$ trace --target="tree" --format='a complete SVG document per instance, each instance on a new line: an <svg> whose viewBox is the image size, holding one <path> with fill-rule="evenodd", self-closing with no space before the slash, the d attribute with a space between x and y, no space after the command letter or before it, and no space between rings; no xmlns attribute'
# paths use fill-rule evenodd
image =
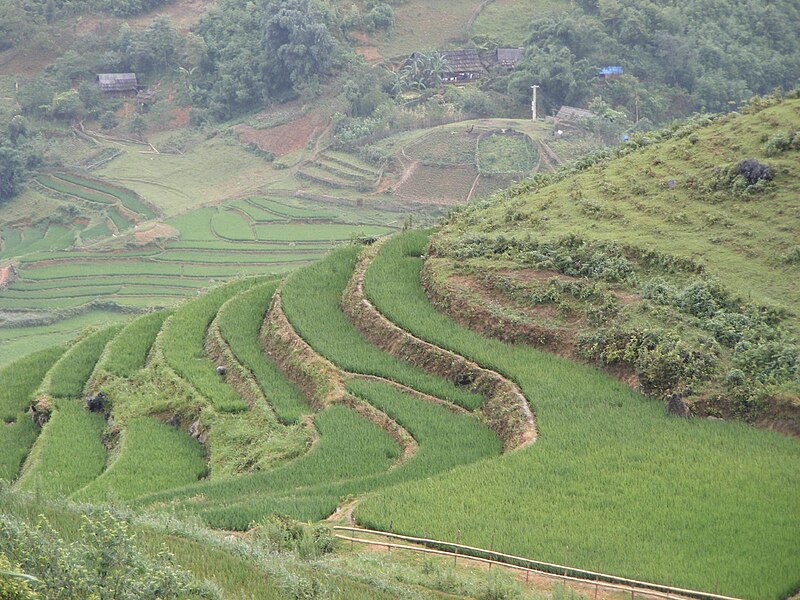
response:
<svg viewBox="0 0 800 600"><path fill-rule="evenodd" d="M310 0L265 0L264 5L265 20L263 31L263 46L267 54L267 80L273 92L279 94L295 93L301 88L317 81L331 69L335 42L328 30L321 10Z"/></svg>
<svg viewBox="0 0 800 600"><path fill-rule="evenodd" d="M144 118L140 115L136 114L130 121L128 125L129 131L134 134L138 136L142 136L146 130L147 127Z"/></svg>
<svg viewBox="0 0 800 600"><path fill-rule="evenodd" d="M21 115L15 115L10 121L8 125L8 134L11 141L14 145L17 145L19 138L24 137L28 135L28 121Z"/></svg>
<svg viewBox="0 0 800 600"><path fill-rule="evenodd" d="M18 194L21 190L24 184L27 174L24 164L24 158L21 152L17 149L9 145L0 143L0 203L8 200Z"/></svg>

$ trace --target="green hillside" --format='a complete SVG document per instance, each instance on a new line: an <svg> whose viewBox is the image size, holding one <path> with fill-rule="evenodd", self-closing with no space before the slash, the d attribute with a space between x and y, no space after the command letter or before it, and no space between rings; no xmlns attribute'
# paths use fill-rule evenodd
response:
<svg viewBox="0 0 800 600"><path fill-rule="evenodd" d="M798 335L800 331L800 296L797 292L800 221L800 162L795 132L800 124L800 99L767 99L755 103L742 114L699 120L659 135L640 135L611 155L583 161L569 173L531 179L453 215L432 241L432 259L426 263L431 293L445 295L455 287L470 297L476 316L493 310L499 319L517 319L527 325L530 341L610 367L621 376L630 376L656 397L679 393L702 412L768 419L784 413L797 414L800 379ZM750 181L740 173L749 162L767 170L767 177ZM788 419L797 428L796 416Z"/></svg>

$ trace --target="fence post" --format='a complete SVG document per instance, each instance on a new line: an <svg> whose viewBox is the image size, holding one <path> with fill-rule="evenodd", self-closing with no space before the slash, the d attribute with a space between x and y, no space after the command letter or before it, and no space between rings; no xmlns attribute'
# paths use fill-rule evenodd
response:
<svg viewBox="0 0 800 600"><path fill-rule="evenodd" d="M455 550L454 555L454 566L456 566L458 554L458 548L456 547L453 549ZM460 537L461 533L459 529L456 535L456 544L460 544Z"/></svg>

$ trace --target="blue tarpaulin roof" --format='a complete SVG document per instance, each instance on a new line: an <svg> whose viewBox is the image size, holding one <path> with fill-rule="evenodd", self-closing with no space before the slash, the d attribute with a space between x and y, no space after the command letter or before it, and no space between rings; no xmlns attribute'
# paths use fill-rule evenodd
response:
<svg viewBox="0 0 800 600"><path fill-rule="evenodd" d="M607 66L599 70L599 75L618 75L623 74L623 67L619 66Z"/></svg>

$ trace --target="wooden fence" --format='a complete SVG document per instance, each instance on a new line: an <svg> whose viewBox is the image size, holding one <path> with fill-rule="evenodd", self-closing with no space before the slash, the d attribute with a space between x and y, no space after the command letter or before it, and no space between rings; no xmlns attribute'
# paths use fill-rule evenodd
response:
<svg viewBox="0 0 800 600"><path fill-rule="evenodd" d="M350 532L350 535L334 534L337 538L354 543L384 546L390 551L396 549L452 557L455 563L459 557L492 565L497 565L525 572L527 577L532 573L560 580L592 585L623 592L632 594L630 599L634 600L636 595L676 600L688 598L695 598L699 600L739 600L736 598L702 591L680 588L625 578L593 571L530 559L485 549L454 543L355 527L333 526L334 531ZM381 540L374 537L410 542L418 545L399 544Z"/></svg>

